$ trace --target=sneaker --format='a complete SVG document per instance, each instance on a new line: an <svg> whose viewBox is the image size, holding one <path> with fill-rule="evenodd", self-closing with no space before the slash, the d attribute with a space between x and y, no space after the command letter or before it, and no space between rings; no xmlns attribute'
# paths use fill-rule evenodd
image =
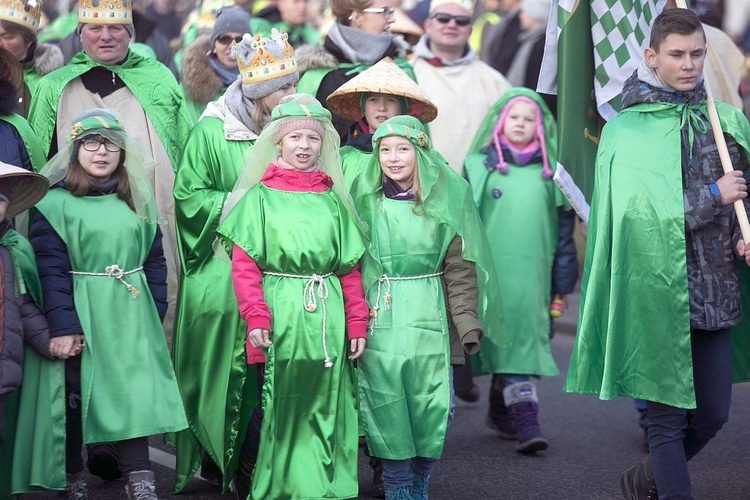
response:
<svg viewBox="0 0 750 500"><path fill-rule="evenodd" d="M515 449L520 453L532 453L548 449L548 441L542 436L538 420L538 404L531 402L523 402L512 405L515 423L518 435L518 444Z"/></svg>
<svg viewBox="0 0 750 500"><path fill-rule="evenodd" d="M62 499L73 500L87 500L87 484L83 476L83 471L75 474L66 474L66 490L58 493L57 497Z"/></svg>
<svg viewBox="0 0 750 500"><path fill-rule="evenodd" d="M371 494L373 498L385 498L385 492L383 478L383 464L382 460L376 457L370 457L369 464L373 471L372 486L372 492Z"/></svg>
<svg viewBox="0 0 750 500"><path fill-rule="evenodd" d="M156 493L155 481L153 472L149 470L145 470L141 471L134 471L129 474L125 489L129 500L158 500Z"/></svg>
<svg viewBox="0 0 750 500"><path fill-rule="evenodd" d="M105 444L99 444L87 445L87 452L88 458L87 463L87 467L90 473L101 478L106 481L110 481L122 477L122 473L119 468L119 462L116 445L113 443L107 443Z"/></svg>
<svg viewBox="0 0 750 500"><path fill-rule="evenodd" d="M654 500L658 499L657 487L650 464L650 455L643 463L633 466L621 475L621 488L624 498L631 500Z"/></svg>

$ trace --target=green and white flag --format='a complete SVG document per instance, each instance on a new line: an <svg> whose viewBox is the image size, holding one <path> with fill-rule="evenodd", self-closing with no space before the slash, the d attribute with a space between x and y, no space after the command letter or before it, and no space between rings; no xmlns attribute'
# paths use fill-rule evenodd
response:
<svg viewBox="0 0 750 500"><path fill-rule="evenodd" d="M553 3L548 24L545 51L537 91L558 95L558 161L569 173L588 201L593 189L595 155L603 120L615 116L620 106L620 96L624 82L633 72L641 61L650 36L650 25L667 0L560 0Z"/></svg>

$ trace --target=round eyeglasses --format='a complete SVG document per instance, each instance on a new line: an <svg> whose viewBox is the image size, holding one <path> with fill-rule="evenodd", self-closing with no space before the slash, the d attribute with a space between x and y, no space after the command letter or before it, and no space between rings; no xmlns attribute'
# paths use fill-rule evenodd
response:
<svg viewBox="0 0 750 500"><path fill-rule="evenodd" d="M82 145L85 151L94 152L98 151L101 145L104 145L106 150L110 152L117 152L121 150L121 147L107 139L101 137L99 138L88 138L83 140Z"/></svg>

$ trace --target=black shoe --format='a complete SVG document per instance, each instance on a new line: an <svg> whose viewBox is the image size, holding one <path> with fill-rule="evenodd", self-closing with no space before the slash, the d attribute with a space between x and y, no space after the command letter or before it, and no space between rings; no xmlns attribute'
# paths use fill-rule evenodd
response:
<svg viewBox="0 0 750 500"><path fill-rule="evenodd" d="M480 398L480 390L478 386L473 382L468 391L462 392L456 392L456 396L463 400L467 402L477 402Z"/></svg>
<svg viewBox="0 0 750 500"><path fill-rule="evenodd" d="M87 455L88 453L87 467L90 473L106 481L109 481L121 478L122 474L119 467L119 462L116 445L113 443L107 443L105 444L97 444L87 445Z"/></svg>
<svg viewBox="0 0 750 500"><path fill-rule="evenodd" d="M633 466L622 474L621 479L621 487L624 498L628 500L654 500L658 499L657 487L653 475L650 464L650 455L643 463Z"/></svg>
<svg viewBox="0 0 750 500"><path fill-rule="evenodd" d="M381 459L376 457L370 457L369 462L370 467L373 469L372 488L372 498L385 498L385 492L383 478L383 464Z"/></svg>
<svg viewBox="0 0 750 500"><path fill-rule="evenodd" d="M221 487L223 482L223 475L221 470L218 466L204 450L202 453L200 472L200 477L206 481L217 486Z"/></svg>

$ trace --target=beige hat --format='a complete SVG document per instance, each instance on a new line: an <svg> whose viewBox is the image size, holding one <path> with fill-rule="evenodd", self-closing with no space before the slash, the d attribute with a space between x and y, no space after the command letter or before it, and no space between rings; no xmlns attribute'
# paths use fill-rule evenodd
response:
<svg viewBox="0 0 750 500"><path fill-rule="evenodd" d="M470 16L473 16L474 12L474 0L432 0L429 9L429 13L432 14L440 5L449 4L454 4L459 6L467 10Z"/></svg>
<svg viewBox="0 0 750 500"><path fill-rule="evenodd" d="M6 217L14 217L20 213L32 207L44 197L47 192L49 187L47 178L42 175L24 169L0 162L0 185L8 187L2 191L10 191L9 202L6 212Z"/></svg>
<svg viewBox="0 0 750 500"><path fill-rule="evenodd" d="M427 97L419 86L402 70L394 62L391 58L387 57L341 86L326 99L327 106L332 112L352 121L359 121L362 117L360 105L360 98L362 93L380 93L405 97L408 102L408 110L407 114L415 117L423 123L427 123L435 119L437 115L437 108Z"/></svg>
<svg viewBox="0 0 750 500"><path fill-rule="evenodd" d="M0 48L0 80L7 80L13 85L19 95L23 88L23 69L16 57L7 50L1 47Z"/></svg>

